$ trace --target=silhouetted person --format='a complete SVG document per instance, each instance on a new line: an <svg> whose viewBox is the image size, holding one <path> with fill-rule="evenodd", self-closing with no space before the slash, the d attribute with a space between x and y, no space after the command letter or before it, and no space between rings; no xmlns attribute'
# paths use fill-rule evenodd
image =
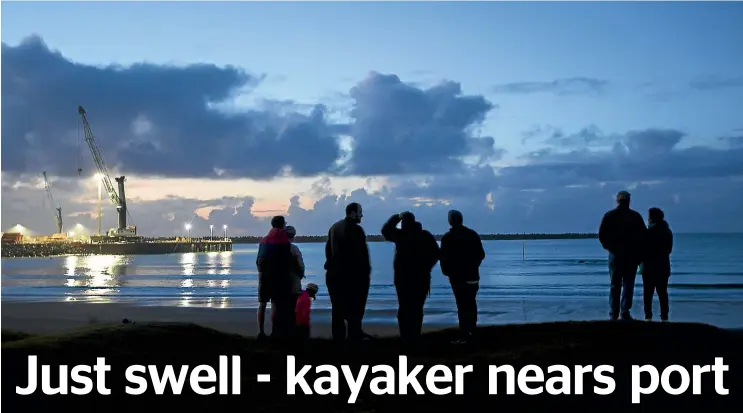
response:
<svg viewBox="0 0 743 413"><path fill-rule="evenodd" d="M439 246L434 236L429 232L422 229L422 225L416 221L414 216L410 211L394 215L383 225L381 232L385 239L395 244L394 271L394 280L398 301L398 320L400 335L403 340L417 339L421 333L424 314L424 307L426 299L430 292L431 282L431 271L439 259ZM399 222L402 229L395 228Z"/></svg>
<svg viewBox="0 0 743 413"><path fill-rule="evenodd" d="M298 271L295 258L292 254L290 241L285 229L286 223L283 216L276 216L271 219L271 231L260 241L256 262L259 274L259 299L261 303L258 315L260 328L264 323L266 303L270 300L272 308L272 337L283 338L292 337L295 323L295 295L293 290L295 273Z"/></svg>
<svg viewBox="0 0 743 413"><path fill-rule="evenodd" d="M673 248L673 234L668 224L665 220L663 211L658 208L650 208L648 215L648 231L644 257L642 265L642 274L644 294L644 311L646 320L652 320L652 301L654 293L657 292L660 306L660 318L663 322L668 320L669 311L668 284L671 273L670 255Z"/></svg>
<svg viewBox="0 0 743 413"><path fill-rule="evenodd" d="M346 323L348 328L348 338L352 340L359 340L369 337L363 332L362 323L369 292L371 267L365 232L360 225L363 215L361 206L357 203L350 203L346 208L346 217L331 226L325 248L326 261L324 267L326 271L326 283L332 307L332 335L335 340L342 340L346 338Z"/></svg>
<svg viewBox="0 0 743 413"><path fill-rule="evenodd" d="M458 342L466 342L472 337L478 320L478 311L476 298L479 287L479 268L486 255L480 237L477 232L463 225L463 216L460 211L453 210L448 213L448 221L451 229L441 238L441 251L440 264L442 272L449 279L456 302L461 336Z"/></svg>
<svg viewBox="0 0 743 413"><path fill-rule="evenodd" d="M604 215L599 228L599 240L602 246L609 254L608 259L610 279L610 319L615 320L620 317L624 320L632 320L630 312L632 307L635 282L638 267L642 260L647 231L644 220L640 214L630 208L630 194L626 191L620 191L616 197L617 207Z"/></svg>

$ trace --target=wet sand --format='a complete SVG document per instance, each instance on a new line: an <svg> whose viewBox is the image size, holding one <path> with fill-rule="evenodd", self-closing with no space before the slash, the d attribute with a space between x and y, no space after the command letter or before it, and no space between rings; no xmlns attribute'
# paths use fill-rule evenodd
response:
<svg viewBox="0 0 743 413"><path fill-rule="evenodd" d="M2 322L1 327L5 330L14 330L34 334L54 334L99 324L121 323L124 318L137 322L184 322L193 323L225 332L251 336L257 335L258 331L255 309L245 308L227 308L136 306L116 303L46 302L2 302L1 309ZM316 337L331 337L330 315L327 310L313 310L313 318L312 335ZM396 324L373 322L364 322L364 328L368 333L380 336L394 336L398 333ZM266 331L270 332L270 322L267 317ZM442 328L435 326L426 326L427 330Z"/></svg>

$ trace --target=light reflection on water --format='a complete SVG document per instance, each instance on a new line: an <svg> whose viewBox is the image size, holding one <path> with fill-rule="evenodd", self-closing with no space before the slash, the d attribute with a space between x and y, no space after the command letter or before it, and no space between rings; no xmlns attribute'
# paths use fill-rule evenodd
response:
<svg viewBox="0 0 743 413"><path fill-rule="evenodd" d="M256 307L257 301L256 245L236 245L234 251L146 256L103 256L13 259L2 259L2 300L79 300L83 301L98 300L131 302L144 305L227 307ZM481 283L478 299L483 310L500 308L504 300L555 300L559 302L591 300L603 309L607 300L607 272L606 255L596 240L546 240L526 242L526 260L521 259L524 244L520 241L488 241L484 243L488 255L481 268ZM743 255L739 254L743 241L742 236L706 237L678 235L673 258L674 273L671 288L674 301L743 302ZM387 310L397 308L392 276L394 246L389 243L369 243L373 271L368 310ZM318 283L321 293L312 308L328 308L330 304L324 286L324 244L299 244L305 260L307 278L304 282ZM431 297L427 301L427 308L451 312L454 306L450 285L436 266L432 275ZM641 291L641 280L638 276L637 291Z"/></svg>
<svg viewBox="0 0 743 413"><path fill-rule="evenodd" d="M93 300L97 302L111 302L114 297L127 295L122 293L122 287L136 287L152 289L173 287L177 280L179 291L178 306L204 305L208 307L225 308L229 306L229 299L226 295L226 290L230 288L230 280L221 276L231 276L232 252L211 252L206 254L191 253L179 254L180 274L164 274L156 280L145 277L138 277L139 261L147 261L144 257L109 255L79 256L70 256L62 258L62 265L65 275L64 284L64 301ZM194 297L198 288L205 288L212 293L205 296L201 293ZM167 294L156 294L166 298ZM133 276L129 276L130 271Z"/></svg>

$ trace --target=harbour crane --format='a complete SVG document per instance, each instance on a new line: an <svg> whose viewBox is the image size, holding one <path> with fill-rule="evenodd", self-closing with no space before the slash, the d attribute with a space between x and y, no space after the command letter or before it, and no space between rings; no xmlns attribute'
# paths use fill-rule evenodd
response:
<svg viewBox="0 0 743 413"><path fill-rule="evenodd" d="M46 170L42 173L44 181L45 190L51 206L55 209L54 216L57 227L57 233L62 234L63 226L62 214L62 210L61 206L56 208L56 204L52 194L51 187L47 175Z"/></svg>
<svg viewBox="0 0 743 413"><path fill-rule="evenodd" d="M108 235L112 237L136 237L136 226L127 226L127 216L128 212L125 194L125 176L115 177L118 188L118 194L112 183L105 160L101 151L96 142L87 119L85 110L82 106L78 106L78 112L81 117L84 131L85 139L92 155L95 166L101 178L103 188L106 192L110 200L115 206L117 211L118 223L117 228L113 228L109 230Z"/></svg>

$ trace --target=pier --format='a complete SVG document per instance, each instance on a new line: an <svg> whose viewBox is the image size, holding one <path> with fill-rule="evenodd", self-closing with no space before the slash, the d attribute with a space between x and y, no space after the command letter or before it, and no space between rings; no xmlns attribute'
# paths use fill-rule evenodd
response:
<svg viewBox="0 0 743 413"><path fill-rule="evenodd" d="M37 257L46 257L72 255L156 255L186 253L219 252L232 251L232 241L228 239L211 240L205 239L195 240L164 240L125 242L55 242L33 243L3 243L0 247L3 258Z"/></svg>

